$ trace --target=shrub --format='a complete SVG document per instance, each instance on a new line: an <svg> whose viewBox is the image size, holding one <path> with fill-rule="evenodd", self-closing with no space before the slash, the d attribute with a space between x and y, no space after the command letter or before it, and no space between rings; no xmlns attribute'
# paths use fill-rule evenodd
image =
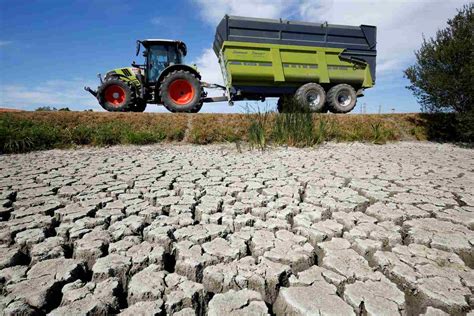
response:
<svg viewBox="0 0 474 316"><path fill-rule="evenodd" d="M94 129L88 126L83 125L79 125L72 128L68 130L70 134L70 138L71 144L82 145L87 145L92 143L94 134Z"/></svg>
<svg viewBox="0 0 474 316"><path fill-rule="evenodd" d="M116 145L121 143L122 139L122 135L126 129L129 129L129 126L120 122L110 122L105 124L97 126L94 132L92 143L96 145L106 146L111 145Z"/></svg>

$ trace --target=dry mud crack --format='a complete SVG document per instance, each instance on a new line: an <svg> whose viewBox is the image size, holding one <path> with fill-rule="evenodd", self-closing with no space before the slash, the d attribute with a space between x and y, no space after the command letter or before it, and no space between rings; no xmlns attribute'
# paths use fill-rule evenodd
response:
<svg viewBox="0 0 474 316"><path fill-rule="evenodd" d="M125 315L389 315L472 315L474 306L474 151L444 144L422 143L399 143L380 146L360 144L329 144L312 149L271 149L265 152L251 151L239 152L235 147L223 145L202 146L166 145L139 147L88 148L71 151L58 150L0 157L0 310L7 315L88 315L118 313Z"/></svg>

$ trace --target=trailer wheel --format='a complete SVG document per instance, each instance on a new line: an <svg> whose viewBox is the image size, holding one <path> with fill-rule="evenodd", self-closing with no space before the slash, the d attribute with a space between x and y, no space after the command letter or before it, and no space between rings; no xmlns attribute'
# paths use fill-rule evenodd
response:
<svg viewBox="0 0 474 316"><path fill-rule="evenodd" d="M323 110L326 100L326 94L323 88L319 84L315 83L308 83L298 88L295 94L295 98L299 104L307 108L312 112L320 112Z"/></svg>
<svg viewBox="0 0 474 316"><path fill-rule="evenodd" d="M100 105L106 110L112 112L123 112L130 111L134 105L135 99L135 95L130 86L125 82L121 80L117 79L110 79L105 82L99 87L97 95L98 100Z"/></svg>
<svg viewBox="0 0 474 316"><path fill-rule="evenodd" d="M181 70L180 70L169 73L163 80L159 89L159 95L165 107L172 112L181 112L196 113L202 108L202 102L201 98L202 94L202 89L200 81L195 75L187 71Z"/></svg>
<svg viewBox="0 0 474 316"><path fill-rule="evenodd" d="M277 104L277 111L280 113L286 113L291 112L289 108L288 103L291 102L292 97L290 96L282 96L278 99Z"/></svg>
<svg viewBox="0 0 474 316"><path fill-rule="evenodd" d="M347 113L353 110L356 104L357 100L356 92L353 87L347 84L340 84L331 88L328 92L327 96L329 108L331 112L336 113Z"/></svg>

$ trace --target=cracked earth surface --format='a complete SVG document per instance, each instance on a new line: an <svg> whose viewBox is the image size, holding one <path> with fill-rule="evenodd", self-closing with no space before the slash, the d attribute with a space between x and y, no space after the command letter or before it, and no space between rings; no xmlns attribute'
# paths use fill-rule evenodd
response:
<svg viewBox="0 0 474 316"><path fill-rule="evenodd" d="M360 144L329 144L312 149L271 149L265 152L249 151L240 153L230 145L195 146L165 145L134 147L93 148L64 151L58 150L0 157L0 310L7 315L91 315L117 313L124 315L424 315L472 315L474 306L474 151L444 144L422 143L398 143L379 146Z"/></svg>

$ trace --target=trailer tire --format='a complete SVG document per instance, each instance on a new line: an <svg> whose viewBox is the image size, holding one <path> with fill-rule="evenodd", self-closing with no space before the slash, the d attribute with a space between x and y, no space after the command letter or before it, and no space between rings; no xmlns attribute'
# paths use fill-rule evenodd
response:
<svg viewBox="0 0 474 316"><path fill-rule="evenodd" d="M164 106L171 112L177 112L198 113L202 106L202 96L203 90L199 78L190 72L183 70L170 72L163 80L159 88L159 94Z"/></svg>
<svg viewBox="0 0 474 316"><path fill-rule="evenodd" d="M329 110L334 113L347 113L353 110L356 104L357 100L357 96L354 88L347 84L338 84L330 89L328 92L327 97L328 102Z"/></svg>
<svg viewBox="0 0 474 316"><path fill-rule="evenodd" d="M301 105L312 112L322 112L324 108L326 101L326 94L324 89L319 84L315 83L307 83L302 86L296 91L295 96L296 101Z"/></svg>
<svg viewBox="0 0 474 316"><path fill-rule="evenodd" d="M288 104L293 101L291 99L294 97L290 96L280 96L277 102L277 111L280 113L287 113L291 112L291 111L288 105Z"/></svg>
<svg viewBox="0 0 474 316"><path fill-rule="evenodd" d="M129 111L134 107L135 101L135 94L131 87L125 82L119 79L111 79L104 82L99 88L97 93L97 97L100 105L107 111L114 112L125 112Z"/></svg>

